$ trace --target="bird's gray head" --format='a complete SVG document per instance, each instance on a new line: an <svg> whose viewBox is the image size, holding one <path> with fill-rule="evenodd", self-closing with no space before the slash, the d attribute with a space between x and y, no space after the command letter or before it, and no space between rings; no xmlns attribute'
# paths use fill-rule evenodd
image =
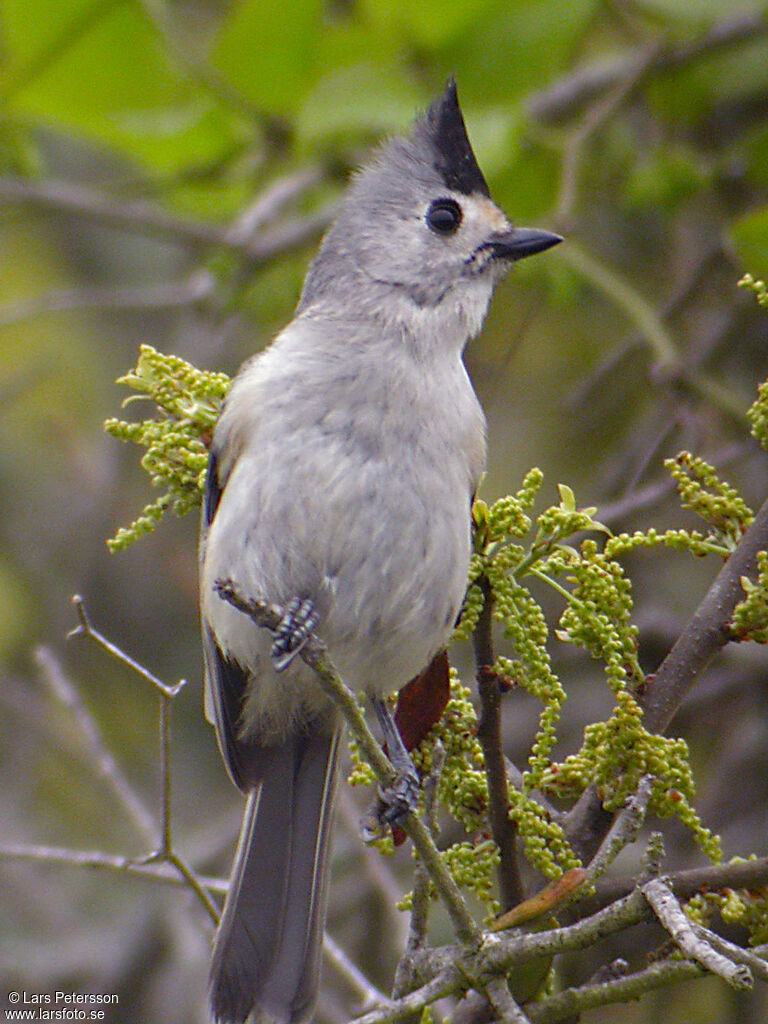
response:
<svg viewBox="0 0 768 1024"><path fill-rule="evenodd" d="M447 306L462 312L472 334L480 327L495 283L513 261L547 249L562 239L550 232L512 227L502 210L493 202L468 138L453 79L424 115L418 118L409 136L387 141L353 180L336 221L325 238L305 283L299 310L344 299L362 310L384 304L401 310Z"/></svg>

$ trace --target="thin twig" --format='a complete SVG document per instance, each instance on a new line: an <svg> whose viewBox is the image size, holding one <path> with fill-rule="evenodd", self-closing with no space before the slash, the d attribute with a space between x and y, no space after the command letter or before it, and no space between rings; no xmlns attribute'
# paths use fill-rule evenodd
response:
<svg viewBox="0 0 768 1024"><path fill-rule="evenodd" d="M361 999L361 1011L366 1011L374 1007L390 1005L390 1000L386 995L368 980L331 936L326 932L324 936L323 949L326 956L343 979L355 990Z"/></svg>
<svg viewBox="0 0 768 1024"><path fill-rule="evenodd" d="M157 859L169 863L177 872L187 885L195 894L205 909L213 923L218 926L220 918L220 912L219 908L211 896L207 888L188 863L174 849L169 849L157 855Z"/></svg>
<svg viewBox="0 0 768 1024"><path fill-rule="evenodd" d="M171 856L173 847L172 836L172 790L170 757L172 697L161 693L160 700L160 771L161 793L161 828L162 844L160 852L161 856L167 859Z"/></svg>
<svg viewBox="0 0 768 1024"><path fill-rule="evenodd" d="M98 776L104 780L145 842L153 845L157 840L157 830L154 817L140 796L130 783L107 746L95 720L52 652L48 648L40 647L35 651L35 659L51 692L72 718L82 738L83 749Z"/></svg>
<svg viewBox="0 0 768 1024"><path fill-rule="evenodd" d="M80 288L49 292L38 297L8 305L0 310L0 328L48 314L89 310L147 310L151 311L195 306L214 293L215 279L208 271L197 271L187 281L157 285Z"/></svg>
<svg viewBox="0 0 768 1024"><path fill-rule="evenodd" d="M647 775L641 778L636 792L627 802L626 806L616 817L611 828L587 868L586 882L593 882L605 872L621 851L635 840L643 824L652 792L653 776Z"/></svg>
<svg viewBox="0 0 768 1024"><path fill-rule="evenodd" d="M549 88L534 95L528 103L529 114L536 120L546 123L556 123L573 116L590 103L626 79L628 72L637 62L637 51L632 51L607 64L604 59L592 66L582 68L557 82ZM762 9L748 12L740 12L713 25L694 41L669 45L658 53L655 60L645 71L648 76L675 70L693 63L703 56L732 48L764 35L768 30L768 21Z"/></svg>
<svg viewBox="0 0 768 1024"><path fill-rule="evenodd" d="M321 182L323 175L321 167L313 166L280 178L268 185L260 195L241 212L229 230L230 238L245 244L257 237L259 232L270 222L274 220L289 204L296 201Z"/></svg>
<svg viewBox="0 0 768 1024"><path fill-rule="evenodd" d="M186 684L186 680L182 679L174 685L166 684L110 641L94 628L91 623L82 598L78 595L74 595L72 601L79 619L79 625L67 634L67 638L85 637L93 640L113 657L128 667L154 686L166 697L171 698L176 697Z"/></svg>
<svg viewBox="0 0 768 1024"><path fill-rule="evenodd" d="M122 202L89 189L59 181L32 182L10 177L0 177L0 200L8 202L23 202L42 209L77 215L104 225L155 237L197 250L222 248L235 253L246 259L251 266L262 265L277 256L297 249L318 236L332 218L332 207L302 218L291 219L278 227L255 238L242 239L236 223L234 229L169 214L150 204L142 201Z"/></svg>
<svg viewBox="0 0 768 1024"><path fill-rule="evenodd" d="M425 945L431 896L430 891L429 876L422 861L418 859L414 869L409 930L405 948L396 968L392 989L393 998L399 998L413 988L415 972L414 967L414 958ZM445 749L439 740L434 743L432 758L432 770L423 784L425 809L424 816L433 839L437 842L439 832L436 796L445 759Z"/></svg>
<svg viewBox="0 0 768 1024"><path fill-rule="evenodd" d="M652 305L631 283L592 254L588 252L571 238L564 250L564 257L577 272L609 298L611 302L621 309L637 329L652 352L658 366L667 367L672 372L680 367L681 362L676 344L670 332Z"/></svg>
<svg viewBox="0 0 768 1024"><path fill-rule="evenodd" d="M601 96L587 112L582 122L567 140L563 157L560 188L555 217L555 222L562 230L567 228L576 202L579 173L587 142L634 92L658 57L663 45L662 39L657 39L633 55L632 61L627 63L625 75L605 94Z"/></svg>
<svg viewBox="0 0 768 1024"><path fill-rule="evenodd" d="M368 727L365 717L354 694L343 682L329 660L324 645L313 635L300 652L300 657L314 672L320 686L341 713L361 750L371 766L380 785L386 788L393 783L395 776L394 769ZM423 860L438 893L447 909L458 938L467 945L476 946L481 940L481 932L469 913L458 886L447 870L440 854L423 822L411 812L399 822ZM248 616L260 627L274 631L281 621L281 614L276 608L262 602L244 600L231 581L216 581L215 587L220 597Z"/></svg>
<svg viewBox="0 0 768 1024"><path fill-rule="evenodd" d="M734 963L732 959L715 950L709 942L695 931L671 889L661 879L653 879L642 886L642 893L648 901L659 921L685 955L724 980L732 987L738 989L752 988L753 983L753 975L745 963Z"/></svg>
<svg viewBox="0 0 768 1024"><path fill-rule="evenodd" d="M428 983L397 1000L354 1018L351 1024L388 1024L407 1019L443 997L459 990L465 982L459 971L450 966L437 975Z"/></svg>
<svg viewBox="0 0 768 1024"><path fill-rule="evenodd" d="M172 702L186 684L183 679L173 686L164 683L96 630L92 626L82 598L75 594L73 601L80 621L78 626L68 634L69 637L80 636L92 639L109 654L151 684L160 694L160 761L161 783L161 813L160 844L157 850L144 859L147 863L157 861L169 863L193 891L215 924L219 921L219 909L204 885L193 870L173 847L171 804L172 798L170 760L170 710ZM148 837L150 842L155 844L156 830L152 825ZM153 820L145 809L148 819Z"/></svg>
<svg viewBox="0 0 768 1024"><path fill-rule="evenodd" d="M42 845L0 844L0 860L20 860L121 873L168 885L188 887L188 882L174 866L158 859L136 858L107 854L100 851L85 851ZM210 876L196 876L199 883L209 892L224 897L229 884L224 880Z"/></svg>
<svg viewBox="0 0 768 1024"><path fill-rule="evenodd" d="M509 990L506 980L501 977L493 977L484 986L484 991L494 1012L494 1022L500 1022L500 1024L531 1024L529 1018L518 1005Z"/></svg>

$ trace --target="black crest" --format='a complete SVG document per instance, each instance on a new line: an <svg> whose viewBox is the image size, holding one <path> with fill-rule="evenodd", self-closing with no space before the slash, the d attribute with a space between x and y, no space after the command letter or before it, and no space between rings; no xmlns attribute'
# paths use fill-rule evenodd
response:
<svg viewBox="0 0 768 1024"><path fill-rule="evenodd" d="M447 83L443 94L432 103L422 123L428 140L434 152L434 166L448 189L466 194L479 193L490 197L488 186L477 162L467 135L465 123L459 104L455 80L451 78Z"/></svg>

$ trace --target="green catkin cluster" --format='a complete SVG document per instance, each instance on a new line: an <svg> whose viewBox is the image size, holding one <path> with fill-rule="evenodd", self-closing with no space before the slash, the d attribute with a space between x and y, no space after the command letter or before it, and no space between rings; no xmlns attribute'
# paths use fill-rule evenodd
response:
<svg viewBox="0 0 768 1024"><path fill-rule="evenodd" d="M510 811L532 864L552 879L578 864L560 829L531 797L532 790L571 802L593 783L608 810L620 809L646 773L654 777L650 814L679 817L712 860L720 860L719 840L703 827L693 807L694 788L686 742L646 732L637 695L643 683L632 616L632 590L619 559L642 548L667 548L695 555L729 556L754 516L736 490L721 480L711 465L686 452L667 463L683 503L706 523L706 532L678 529L612 534L594 518L595 508L578 508L571 488L559 486L560 501L534 519L533 508L542 486L542 472L532 468L516 493L490 504L478 499L473 505L474 545L467 596L454 639L469 639L480 622L487 599L513 653L498 657L494 669L507 686L527 689L543 706L520 791L509 786ZM180 515L199 505L204 484L208 443L230 381L225 375L203 373L182 360L142 345L137 368L120 380L137 392L129 399L150 399L156 407L155 416L135 424L112 418L105 426L112 435L146 448L142 463L162 493L129 528L121 530L109 546L120 549L155 527L168 509ZM435 744L441 743L443 758L437 800L471 837L446 849L444 860L458 882L494 911L493 883L499 851L487 836L488 794L475 710L469 693L451 670L451 698L443 717L413 756L423 777L431 774ZM566 693L552 666L549 649L554 639L577 646L602 665L605 680L615 699L610 718L586 727L582 748L559 764L554 759L558 726ZM768 894L739 891L695 897L689 913L705 916L716 907L724 918L747 924L756 942L768 940ZM760 554L758 581L743 580L745 596L731 623L734 638L768 642L768 553ZM768 381L749 412L754 437L768 450ZM551 631L533 591L548 585L564 602L557 628ZM353 745L352 782L373 785L373 774ZM768 287L747 275L740 283L768 307ZM606 534L601 545L592 536L574 545L573 534ZM391 837L379 845L392 850Z"/></svg>
<svg viewBox="0 0 768 1024"><path fill-rule="evenodd" d="M529 795L532 789L572 801L594 782L607 809L617 811L636 790L642 775L652 774L655 778L650 811L660 816L675 815L690 828L701 847L716 861L720 856L719 842L701 823L693 807L694 788L686 743L649 733L642 724L642 710L636 695L645 680L638 661L637 630L631 620L633 606L631 584L616 556L641 547L667 546L697 553L726 553L722 538L739 535L750 512L734 491L721 483L701 461L684 457L674 464L691 469L685 476L685 496L717 531L717 539L686 531L647 532L608 538L601 550L594 538L584 539L578 549L567 542L575 531L609 532L593 518L595 509L577 509L571 489L560 487L560 503L545 510L531 527L533 539L528 548L519 543L522 519L499 515L493 505L483 513L484 543L476 546L473 574L475 582L484 579L492 595L494 618L503 624L505 636L513 643L515 658L500 657L495 668L511 684L524 687L543 703L540 719L523 782L523 794L510 793L511 815L517 821L529 860L551 878L578 862L557 828ZM566 603L554 636L584 650L602 664L607 684L614 694L615 708L609 719L586 728L582 749L558 765L552 758L565 691L552 669L548 649L549 631L541 608L528 587L528 577L550 584ZM515 527L514 540L502 532L508 522Z"/></svg>
<svg viewBox="0 0 768 1024"><path fill-rule="evenodd" d="M204 488L210 438L231 380L224 374L203 372L176 356L159 353L149 345L141 345L136 368L117 381L135 391L124 404L146 398L155 404L155 416L139 422L130 422L114 418L108 419L104 425L106 431L120 440L134 443L147 449L141 461L154 487L164 490L162 495L144 508L141 514L130 526L120 529L108 545L112 552L123 550L141 536L154 530L168 510L180 517L199 506Z"/></svg>
<svg viewBox="0 0 768 1024"><path fill-rule="evenodd" d="M685 908L689 917L696 922L705 926L711 926L712 919L717 915L729 925L742 927L748 931L750 944L756 946L768 943L768 888L760 887L754 890L740 889L726 889L719 891L699 893L687 902ZM744 858L735 858L728 863L743 862Z"/></svg>
<svg viewBox="0 0 768 1024"><path fill-rule="evenodd" d="M746 414L751 422L751 432L764 449L768 450L768 381L761 383L758 389L758 397Z"/></svg>
<svg viewBox="0 0 768 1024"><path fill-rule="evenodd" d="M768 307L768 287L763 280L755 279L751 273L746 273L738 282L738 286L752 292L761 306Z"/></svg>
<svg viewBox="0 0 768 1024"><path fill-rule="evenodd" d="M735 639L752 641L763 644L768 643L768 552L758 552L757 561L758 574L756 583L747 577L742 577L741 583L746 598L735 608L731 623L731 630Z"/></svg>
<svg viewBox="0 0 768 1024"><path fill-rule="evenodd" d="M666 460L665 465L675 480L682 505L695 513L710 526L712 540L723 544L728 552L734 548L754 518L754 514L735 489L720 479L715 469L706 461L687 452L681 452L673 459Z"/></svg>

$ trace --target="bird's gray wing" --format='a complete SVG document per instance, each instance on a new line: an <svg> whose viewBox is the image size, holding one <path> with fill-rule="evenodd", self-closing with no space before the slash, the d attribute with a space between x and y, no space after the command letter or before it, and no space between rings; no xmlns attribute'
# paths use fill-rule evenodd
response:
<svg viewBox="0 0 768 1024"><path fill-rule="evenodd" d="M204 659L204 696L206 717L215 727L218 742L226 767L235 784L244 792L251 790L261 776L263 753L257 744L239 739L238 731L249 675L241 666L223 654L203 615L202 636ZM204 555L206 536L217 510L225 484L219 477L215 448L210 454L202 513L200 555L201 563Z"/></svg>

